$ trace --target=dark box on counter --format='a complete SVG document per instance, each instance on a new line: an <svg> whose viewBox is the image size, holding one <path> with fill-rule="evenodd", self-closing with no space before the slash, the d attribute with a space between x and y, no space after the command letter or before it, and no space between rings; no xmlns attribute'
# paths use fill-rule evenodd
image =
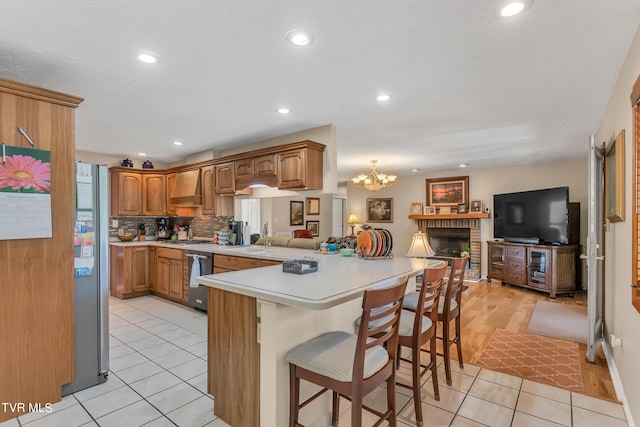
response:
<svg viewBox="0 0 640 427"><path fill-rule="evenodd" d="M313 260L293 260L283 262L283 272L291 273L296 274L305 274L318 271L318 262Z"/></svg>

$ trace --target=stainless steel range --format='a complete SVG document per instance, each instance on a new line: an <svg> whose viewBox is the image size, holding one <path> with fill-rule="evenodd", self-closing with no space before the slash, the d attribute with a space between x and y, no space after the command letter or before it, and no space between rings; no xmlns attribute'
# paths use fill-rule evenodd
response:
<svg viewBox="0 0 640 427"><path fill-rule="evenodd" d="M187 254L189 265L189 280L188 303L198 309L207 312L208 296L208 287L197 284L195 278L199 276L213 274L213 253L190 251Z"/></svg>

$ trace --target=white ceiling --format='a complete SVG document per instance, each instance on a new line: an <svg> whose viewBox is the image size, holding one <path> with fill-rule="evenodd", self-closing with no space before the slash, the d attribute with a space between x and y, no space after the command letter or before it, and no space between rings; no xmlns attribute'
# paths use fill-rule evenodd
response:
<svg viewBox="0 0 640 427"><path fill-rule="evenodd" d="M370 159L377 159L380 172L407 175L413 167L424 173L454 169L461 161L474 168L569 159L587 158L588 135L596 131L640 19L640 0L535 0L527 12L509 20L494 17L499 0L274 0L200 1L136 0L5 0L0 7L0 76L86 98L77 111L77 149L137 158L138 151L146 152L151 160L170 162L207 149L223 149L327 124L337 125L339 179L368 170ZM316 43L302 48L286 43L285 33L295 27L313 32ZM138 50L158 52L162 59L158 65L143 64L135 58ZM389 92L393 98L383 105L374 99L379 92ZM291 114L284 117L275 111L280 106L290 107ZM181 148L171 145L174 139L185 143Z"/></svg>

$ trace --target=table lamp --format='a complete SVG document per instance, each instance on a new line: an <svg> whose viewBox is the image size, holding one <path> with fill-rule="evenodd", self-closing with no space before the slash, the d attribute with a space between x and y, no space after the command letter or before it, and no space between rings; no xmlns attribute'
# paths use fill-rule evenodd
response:
<svg viewBox="0 0 640 427"><path fill-rule="evenodd" d="M428 236L421 231L419 231L413 235L413 236L410 248L406 256L408 257L421 258L425 258L430 257L434 255L434 251L429 244L427 237Z"/></svg>
<svg viewBox="0 0 640 427"><path fill-rule="evenodd" d="M347 222L350 226L351 224L351 235L348 237L356 237L354 231L355 226L358 222L357 216L354 214L350 214L350 215Z"/></svg>

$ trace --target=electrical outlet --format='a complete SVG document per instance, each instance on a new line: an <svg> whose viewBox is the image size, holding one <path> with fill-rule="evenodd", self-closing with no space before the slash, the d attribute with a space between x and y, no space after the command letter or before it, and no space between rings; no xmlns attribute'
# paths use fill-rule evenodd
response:
<svg viewBox="0 0 640 427"><path fill-rule="evenodd" d="M112 220L111 221L111 227L114 228L118 228L118 220L116 219Z"/></svg>

